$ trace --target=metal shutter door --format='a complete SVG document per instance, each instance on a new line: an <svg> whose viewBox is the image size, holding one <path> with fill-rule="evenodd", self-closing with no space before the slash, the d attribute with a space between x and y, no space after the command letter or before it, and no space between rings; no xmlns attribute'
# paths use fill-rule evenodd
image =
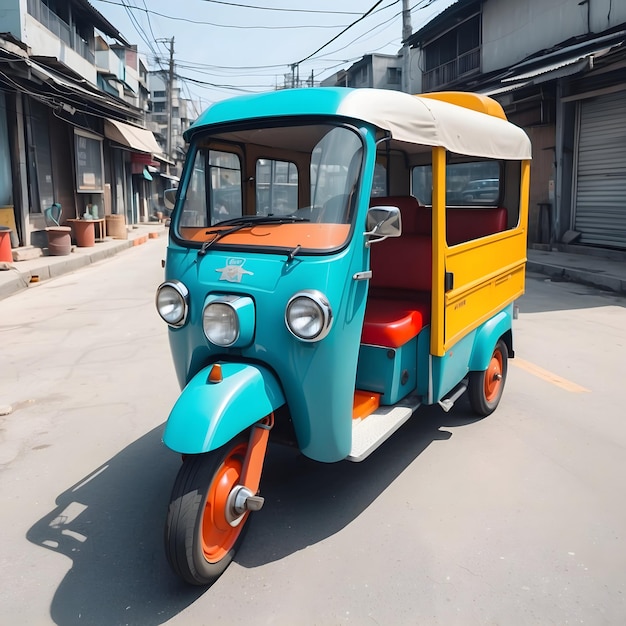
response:
<svg viewBox="0 0 626 626"><path fill-rule="evenodd" d="M579 105L579 126L575 197L574 229L581 233L580 243L599 246L626 248L626 90L613 94L581 101Z"/></svg>

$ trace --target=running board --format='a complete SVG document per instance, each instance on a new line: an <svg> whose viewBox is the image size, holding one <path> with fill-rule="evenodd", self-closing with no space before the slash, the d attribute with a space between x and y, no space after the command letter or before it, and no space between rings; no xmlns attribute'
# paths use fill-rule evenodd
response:
<svg viewBox="0 0 626 626"><path fill-rule="evenodd" d="M359 420L353 420L352 431L352 449L346 459L355 462L360 462L368 456L393 434L398 428L408 420L421 403L417 396L409 396L397 404L387 407L380 407L366 418Z"/></svg>

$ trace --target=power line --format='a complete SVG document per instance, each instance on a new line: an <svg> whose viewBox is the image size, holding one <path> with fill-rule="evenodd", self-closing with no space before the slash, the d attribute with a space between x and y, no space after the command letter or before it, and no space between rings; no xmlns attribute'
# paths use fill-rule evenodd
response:
<svg viewBox="0 0 626 626"><path fill-rule="evenodd" d="M305 61L316 55L319 52L341 36L348 30L364 19L369 15L381 4L382 4L383 0L378 0L368 11L352 23L345 28L338 34L330 40L324 44L312 53L291 66L298 66Z"/></svg>
<svg viewBox="0 0 626 626"><path fill-rule="evenodd" d="M260 29L261 30L288 30L308 28L311 29L328 29L337 28L337 25L320 25L313 24L291 25L282 26L276 25L254 25L250 26L238 24L223 24L195 19L164 14L154 10L135 6L127 7L123 0L119 2L114 0L97 0L100 2L132 9L137 11L175 21L179 21L194 24L212 26L218 28L222 28L242 30ZM318 11L318 13L339 14L346 14L339 12L324 12ZM262 7L253 7L257 9Z"/></svg>
<svg viewBox="0 0 626 626"><path fill-rule="evenodd" d="M327 11L307 9L296 9L286 8L266 7L256 6L218 0L201 0L205 2L235 7L279 12L309 13L326 14L353 15L359 15L359 12L335 11Z"/></svg>

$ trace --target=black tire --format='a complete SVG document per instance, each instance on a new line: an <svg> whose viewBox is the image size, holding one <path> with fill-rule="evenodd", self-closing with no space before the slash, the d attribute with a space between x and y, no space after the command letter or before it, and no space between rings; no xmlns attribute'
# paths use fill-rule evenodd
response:
<svg viewBox="0 0 626 626"><path fill-rule="evenodd" d="M243 515L237 526L229 525L225 517L226 498L234 486L238 484L248 444L248 438L241 436L234 439L217 450L208 453L186 457L174 483L165 528L165 548L168 561L175 572L190 584L204 586L212 585L225 570L233 559L247 529L249 513Z"/></svg>
<svg viewBox="0 0 626 626"><path fill-rule="evenodd" d="M476 414L482 417L490 415L497 407L502 396L506 380L508 368L508 350L505 342L500 338L495 347L488 367L485 371L470 372L468 392L471 408Z"/></svg>

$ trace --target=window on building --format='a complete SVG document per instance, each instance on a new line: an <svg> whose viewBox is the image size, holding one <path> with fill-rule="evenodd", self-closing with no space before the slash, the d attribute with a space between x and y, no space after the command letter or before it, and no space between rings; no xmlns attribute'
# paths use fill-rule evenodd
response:
<svg viewBox="0 0 626 626"><path fill-rule="evenodd" d="M161 90L159 91L154 91L153 93L153 97L158 98L162 98L166 97L166 91Z"/></svg>
<svg viewBox="0 0 626 626"><path fill-rule="evenodd" d="M102 139L77 130L75 130L75 154L76 176L76 191L80 193L104 192L103 177L103 162Z"/></svg>
<svg viewBox="0 0 626 626"><path fill-rule="evenodd" d="M152 105L152 112L157 113L165 112L166 108L166 103L164 102L153 102Z"/></svg>
<svg viewBox="0 0 626 626"><path fill-rule="evenodd" d="M468 18L457 26L442 35L424 47L425 69L423 75L423 85L424 91L430 91L453 82L470 74L479 72L480 67L481 26L480 12Z"/></svg>
<svg viewBox="0 0 626 626"><path fill-rule="evenodd" d="M397 85L401 84L402 73L401 68L387 68L387 83L393 85Z"/></svg>

